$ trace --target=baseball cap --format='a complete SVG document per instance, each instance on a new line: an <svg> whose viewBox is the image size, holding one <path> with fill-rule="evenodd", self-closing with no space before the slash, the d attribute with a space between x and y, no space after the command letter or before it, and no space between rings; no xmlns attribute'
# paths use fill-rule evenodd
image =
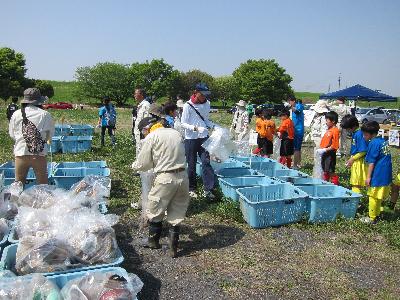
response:
<svg viewBox="0 0 400 300"><path fill-rule="evenodd" d="M198 83L195 88L196 91L199 92L205 96L207 96L211 95L211 92L208 87L205 83Z"/></svg>

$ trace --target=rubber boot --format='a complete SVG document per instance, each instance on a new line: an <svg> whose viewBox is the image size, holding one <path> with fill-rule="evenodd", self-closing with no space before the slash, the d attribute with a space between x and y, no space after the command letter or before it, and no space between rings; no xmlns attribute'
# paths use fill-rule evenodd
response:
<svg viewBox="0 0 400 300"><path fill-rule="evenodd" d="M158 249L162 248L159 242L161 236L162 228L162 222L149 222L149 235L148 239L147 244L144 245L145 248Z"/></svg>
<svg viewBox="0 0 400 300"><path fill-rule="evenodd" d="M288 168L291 168L292 164L292 158L291 157L287 157L286 159L286 163Z"/></svg>
<svg viewBox="0 0 400 300"><path fill-rule="evenodd" d="M339 176L335 174L336 175L332 175L331 178L331 182L336 185L339 185Z"/></svg>
<svg viewBox="0 0 400 300"><path fill-rule="evenodd" d="M169 234L169 251L170 255L172 258L176 258L177 256L178 245L180 230L179 226L174 226L170 229Z"/></svg>
<svg viewBox="0 0 400 300"><path fill-rule="evenodd" d="M283 164L284 166L286 163L286 157L281 156L279 159L279 163Z"/></svg>
<svg viewBox="0 0 400 300"><path fill-rule="evenodd" d="M329 183L330 177L330 176L328 172L324 172L323 175L323 180L328 181Z"/></svg>

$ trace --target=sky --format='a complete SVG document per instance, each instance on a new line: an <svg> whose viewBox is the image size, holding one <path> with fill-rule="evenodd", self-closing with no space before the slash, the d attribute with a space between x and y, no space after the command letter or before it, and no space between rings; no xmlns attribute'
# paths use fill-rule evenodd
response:
<svg viewBox="0 0 400 300"><path fill-rule="evenodd" d="M339 73L342 79L341 88L359 83L395 96L400 96L400 0L338 0L334 1L320 0L258 0L204 0L200 1L186 0L150 0L144 1L112 0L42 0L0 0L0 47L6 46L24 54L28 70L27 75L33 78L53 80L73 80L76 68L82 66L90 66L100 62L110 61L126 64L160 58L182 71L200 69L216 76L229 75L243 62L249 59L275 59L293 78L292 86L297 91L322 92L337 90Z"/></svg>

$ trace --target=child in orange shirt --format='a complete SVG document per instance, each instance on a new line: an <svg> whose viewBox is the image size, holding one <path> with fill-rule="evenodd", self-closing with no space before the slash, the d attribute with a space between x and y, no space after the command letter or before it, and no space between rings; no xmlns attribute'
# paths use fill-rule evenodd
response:
<svg viewBox="0 0 400 300"><path fill-rule="evenodd" d="M258 145L256 149L254 149L253 154L260 154L264 145L265 140L262 136L264 131L264 118L263 113L261 109L257 109L255 113L256 117L256 132L258 133L257 140L257 145Z"/></svg>
<svg viewBox="0 0 400 300"><path fill-rule="evenodd" d="M270 118L272 117L270 112L264 110L263 114L264 118L265 138L264 144L262 150L262 155L269 157L273 154L273 138L276 132L276 127L275 122Z"/></svg>
<svg viewBox="0 0 400 300"><path fill-rule="evenodd" d="M282 121L280 126L278 129L278 135L281 140L280 155L279 163L286 164L290 169L292 162L292 156L294 153L294 124L290 117L290 112L287 110L283 110L279 115Z"/></svg>
<svg viewBox="0 0 400 300"><path fill-rule="evenodd" d="M339 177L335 174L336 160L336 152L339 148L339 139L340 135L339 130L336 126L338 119L338 113L331 111L325 114L325 118L328 129L321 140L320 147L317 151L321 156L321 161L323 173L323 179L327 181L331 180L332 183L339 185Z"/></svg>

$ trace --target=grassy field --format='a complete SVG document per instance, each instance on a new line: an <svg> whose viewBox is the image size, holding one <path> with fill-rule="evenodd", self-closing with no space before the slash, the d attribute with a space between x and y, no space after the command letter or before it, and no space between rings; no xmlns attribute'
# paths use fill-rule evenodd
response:
<svg viewBox="0 0 400 300"><path fill-rule="evenodd" d="M120 223L115 227L119 244L125 257L124 268L139 275L145 284L139 299L358 299L400 299L400 215L385 208L384 220L375 226L363 225L357 218L366 214L366 197L364 197L356 220L340 220L330 224L312 225L305 222L282 227L254 230L244 223L239 207L221 196L218 203L209 204L204 199L192 200L183 230L180 257L175 260L169 258L164 249L154 252L139 246L146 233L139 230L138 213L130 208L130 201L140 198L140 183L137 177L132 176L130 166L134 158L134 146L131 141L130 130L130 109L118 109L117 147L106 146L100 149L98 133L94 138L93 150L80 154L58 154L53 156L53 161L75 161L106 160L112 171L112 188L110 204L110 211L120 216ZM50 111L57 122L95 124L97 119L97 109L88 109L81 111ZM12 160L12 142L8 136L6 120L2 117L0 129L0 162ZM344 160L338 160L338 171L343 185L348 186L349 172L344 165ZM306 146L303 151L305 172L312 173L311 149ZM225 113L212 114L213 120L224 126L229 126L232 116ZM399 172L400 160L400 150L392 149L395 172ZM0 114L5 114L4 107L0 107Z"/></svg>

